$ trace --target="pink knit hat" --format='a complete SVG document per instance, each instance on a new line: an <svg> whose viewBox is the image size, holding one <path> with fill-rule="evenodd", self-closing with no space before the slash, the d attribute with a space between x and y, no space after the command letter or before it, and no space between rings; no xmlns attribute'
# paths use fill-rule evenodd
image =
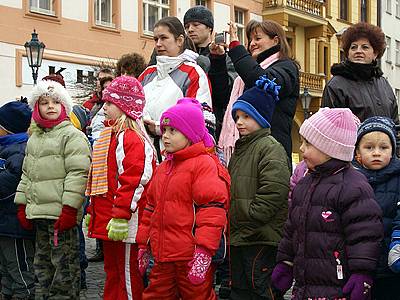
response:
<svg viewBox="0 0 400 300"><path fill-rule="evenodd" d="M170 126L180 131L184 135L194 144L202 141L206 147L213 147L215 144L206 127L201 104L196 99L190 98L182 98L177 101L177 104L171 107L162 114L160 121L160 128L163 133L163 126Z"/></svg>
<svg viewBox="0 0 400 300"><path fill-rule="evenodd" d="M334 158L344 161L351 161L353 158L354 151L357 138L357 128L360 122L358 118L347 108L321 108L318 112L305 121L300 128L300 134L310 143L319 150L333 158Z"/></svg>
<svg viewBox="0 0 400 300"><path fill-rule="evenodd" d="M124 113L130 117L135 120L139 119L143 114L143 110L145 103L145 98L143 88L140 82L136 78L129 76L119 76L114 79L103 91L103 95L102 100L106 102L110 102L114 104L120 108Z"/></svg>

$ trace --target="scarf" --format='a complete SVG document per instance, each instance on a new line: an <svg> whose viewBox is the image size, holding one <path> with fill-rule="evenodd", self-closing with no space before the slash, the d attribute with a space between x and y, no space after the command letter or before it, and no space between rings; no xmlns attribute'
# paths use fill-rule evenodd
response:
<svg viewBox="0 0 400 300"><path fill-rule="evenodd" d="M382 76L383 72L377 64L377 61L375 61L370 64L355 63L348 60L345 61L337 64L335 64L331 67L331 71L332 75L340 75L346 78L353 80L358 80L367 81L373 79L374 77L378 78Z"/></svg>
<svg viewBox="0 0 400 300"><path fill-rule="evenodd" d="M44 128L52 128L56 126L62 122L68 119L64 105L61 105L61 112L59 116L56 120L52 120L44 119L41 115L39 111L39 107L38 102L36 102L34 108L32 115L33 120L41 127Z"/></svg>
<svg viewBox="0 0 400 300"><path fill-rule="evenodd" d="M227 164L228 164L234 150L236 140L240 137L234 121L232 117L232 107L238 98L242 95L244 91L245 85L244 81L238 76L234 81L230 98L224 117L220 136L219 140L218 145L222 150ZM279 60L279 52L277 52L268 57L259 64L263 69L267 69L270 65Z"/></svg>
<svg viewBox="0 0 400 300"><path fill-rule="evenodd" d="M5 146L9 146L9 145L27 141L29 136L28 135L26 132L22 132L24 133L9 134L4 136L0 136L0 146L7 147Z"/></svg>

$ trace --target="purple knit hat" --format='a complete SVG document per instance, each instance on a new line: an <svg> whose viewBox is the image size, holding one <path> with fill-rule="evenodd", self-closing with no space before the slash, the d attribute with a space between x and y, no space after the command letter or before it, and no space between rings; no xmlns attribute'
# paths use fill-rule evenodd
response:
<svg viewBox="0 0 400 300"><path fill-rule="evenodd" d="M160 128L163 133L163 126L169 126L174 128L181 132L193 144L203 141L204 145L207 147L213 147L215 144L206 127L201 104L195 98L183 98L178 100L176 105L172 106L163 113L160 120Z"/></svg>
<svg viewBox="0 0 400 300"><path fill-rule="evenodd" d="M322 108L315 114L305 120L300 128L300 134L310 143L319 150L333 158L334 158L344 161L351 161L353 158L354 151L357 138L357 129L360 122L358 118L347 108Z"/></svg>

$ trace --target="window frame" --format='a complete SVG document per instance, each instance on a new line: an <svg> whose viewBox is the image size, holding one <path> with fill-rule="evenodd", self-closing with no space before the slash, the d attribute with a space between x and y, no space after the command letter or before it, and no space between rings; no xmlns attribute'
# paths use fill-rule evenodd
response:
<svg viewBox="0 0 400 300"><path fill-rule="evenodd" d="M396 66L400 66L400 40L395 40L395 62Z"/></svg>
<svg viewBox="0 0 400 300"><path fill-rule="evenodd" d="M385 60L385 61L390 64L392 63L391 44L391 37L387 36L385 36L386 43Z"/></svg>
<svg viewBox="0 0 400 300"><path fill-rule="evenodd" d="M111 33L120 33L121 27L121 0L111 0L110 11L111 17L111 21L108 25L107 22L98 22L96 19L96 5L97 1L102 1L100 0L89 0L89 18L90 22L89 23L90 29L110 32Z"/></svg>
<svg viewBox="0 0 400 300"><path fill-rule="evenodd" d="M360 22L363 22L370 23L370 6L371 4L369 0L360 0ZM363 8L362 3L364 2L365 4L365 10L363 10ZM363 20L363 12L365 12L365 20Z"/></svg>
<svg viewBox="0 0 400 300"><path fill-rule="evenodd" d="M152 37L153 35L153 27L150 31L149 25L150 27L148 14L149 6L155 6L157 7L158 15L154 23L154 24L158 21L163 17L162 13L163 9L168 9L167 11L167 15L165 16L173 16L173 12L172 1L170 0L143 0L141 4L142 11L142 15L140 19L141 26L142 30L142 33L146 36ZM164 1L168 1L168 4L163 4L162 2Z"/></svg>
<svg viewBox="0 0 400 300"><path fill-rule="evenodd" d="M246 20L246 10L243 9L239 7L234 7L234 21L237 27L237 32L239 40L242 45L246 45L246 36L245 32ZM237 19L237 13L241 13L242 15L243 23L239 23Z"/></svg>
<svg viewBox="0 0 400 300"><path fill-rule="evenodd" d="M50 21L51 22L59 23L61 20L61 0L48 0L50 4L51 10L42 9L38 8L36 9L32 9L31 1L35 2L39 5L40 4L39 0L25 0L21 3L23 4L24 17L37 19Z"/></svg>
<svg viewBox="0 0 400 300"><path fill-rule="evenodd" d="M396 1L395 4L395 16L398 18L400 18L400 0L394 0Z"/></svg>
<svg viewBox="0 0 400 300"><path fill-rule="evenodd" d="M385 0L385 7L386 5L385 9L386 13L391 14L392 14L392 0Z"/></svg>
<svg viewBox="0 0 400 300"><path fill-rule="evenodd" d="M350 8L349 0L339 0L339 18L340 20L349 21L351 15ZM345 15L342 15L342 7L344 3L342 2L346 2L345 9L346 14L345 19L343 16Z"/></svg>
<svg viewBox="0 0 400 300"><path fill-rule="evenodd" d="M95 23L98 26L102 26L111 28L115 29L116 25L113 21L113 0L94 0L94 5L95 5L94 9L94 13ZM110 21L102 21L103 13L102 14L103 11L101 7L102 1L109 1L109 10L107 18ZM96 12L96 7L98 10L98 12Z"/></svg>

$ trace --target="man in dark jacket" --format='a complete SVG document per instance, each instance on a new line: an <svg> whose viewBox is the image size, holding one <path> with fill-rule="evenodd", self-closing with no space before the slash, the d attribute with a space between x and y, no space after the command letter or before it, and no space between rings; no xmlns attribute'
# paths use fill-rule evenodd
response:
<svg viewBox="0 0 400 300"><path fill-rule="evenodd" d="M33 270L34 242L34 230L26 230L22 228L17 218L17 208L14 202L15 193L22 174L22 166L25 154L25 149L28 138L27 130L30 124L31 115L31 111L27 104L19 101L13 101L3 105L0 109L0 217L0 265L2 276L2 291L3 299L34 299L34 286L35 280Z"/></svg>

